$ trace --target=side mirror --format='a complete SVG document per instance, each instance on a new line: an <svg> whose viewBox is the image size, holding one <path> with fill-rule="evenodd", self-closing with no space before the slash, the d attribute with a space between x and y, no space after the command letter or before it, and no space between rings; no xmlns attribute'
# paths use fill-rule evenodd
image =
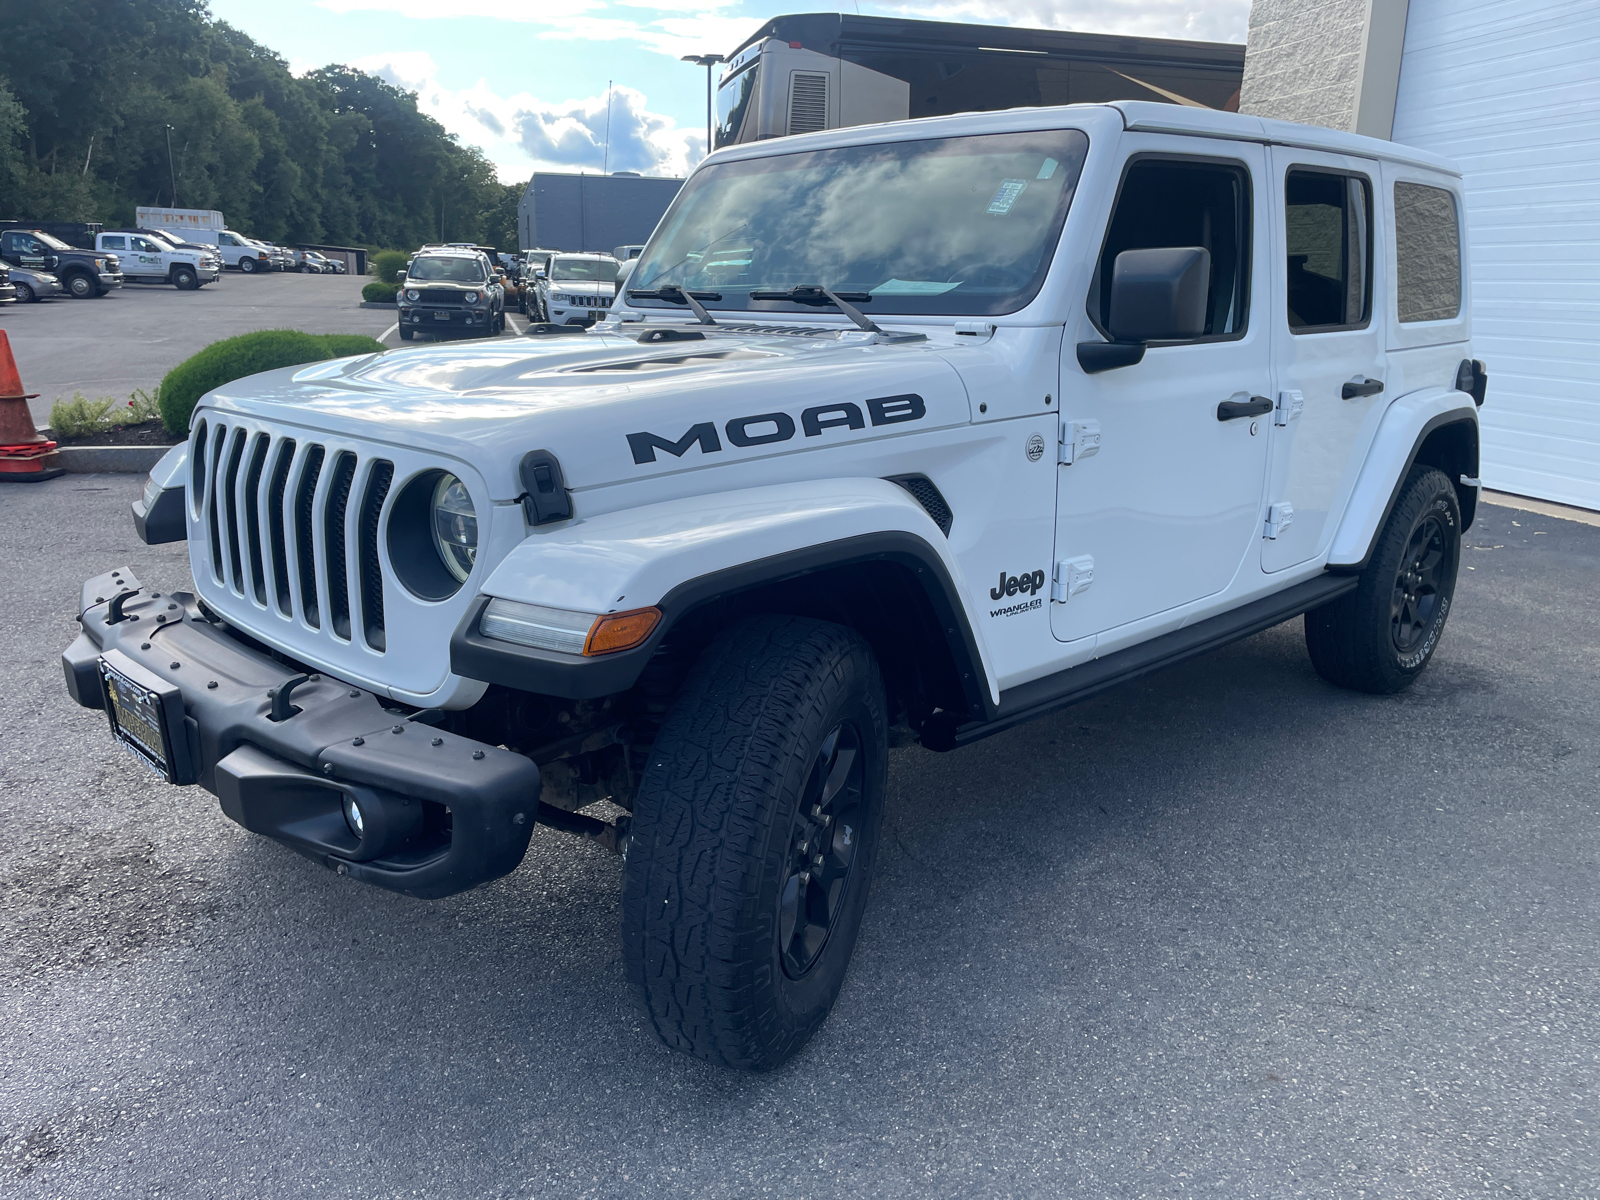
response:
<svg viewBox="0 0 1600 1200"><path fill-rule="evenodd" d="M1136 364L1142 360L1146 342L1191 339L1204 333L1210 278L1210 253L1203 246L1130 250L1119 253L1113 266L1108 327L1115 341L1079 343L1076 356L1087 374Z"/></svg>
<svg viewBox="0 0 1600 1200"><path fill-rule="evenodd" d="M396 273L397 280L403 281L407 277L407 272L404 270L398 270Z"/></svg>
<svg viewBox="0 0 1600 1200"><path fill-rule="evenodd" d="M542 280L546 278L546 271L542 268L535 270L535 278Z"/></svg>

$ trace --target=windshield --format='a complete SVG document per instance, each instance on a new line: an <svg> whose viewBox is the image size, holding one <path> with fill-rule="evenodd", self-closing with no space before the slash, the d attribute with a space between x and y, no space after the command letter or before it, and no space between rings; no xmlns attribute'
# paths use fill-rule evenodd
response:
<svg viewBox="0 0 1600 1200"><path fill-rule="evenodd" d="M759 69L759 58L753 65L719 87L716 100L716 127L714 133L714 149L735 143L754 92Z"/></svg>
<svg viewBox="0 0 1600 1200"><path fill-rule="evenodd" d="M608 258L595 258L557 257L553 263L550 276L553 281L568 281L615 282L618 263Z"/></svg>
<svg viewBox="0 0 1600 1200"><path fill-rule="evenodd" d="M669 284L722 293L722 300L705 302L707 309L798 311L789 301L751 301L749 292L811 285L872 295L862 308L868 314L992 315L1017 311L1037 294L1065 219L1089 142L1080 130L1056 130L855 146L704 166L686 184L630 279L630 287L648 291ZM660 301L632 301L664 308Z"/></svg>
<svg viewBox="0 0 1600 1200"><path fill-rule="evenodd" d="M476 283L485 281L485 274L482 262L475 258L457 257L424 257L415 259L407 273L407 281L445 281L463 283Z"/></svg>
<svg viewBox="0 0 1600 1200"><path fill-rule="evenodd" d="M29 231L30 236L34 237L49 248L60 251L71 251L77 249L43 231Z"/></svg>

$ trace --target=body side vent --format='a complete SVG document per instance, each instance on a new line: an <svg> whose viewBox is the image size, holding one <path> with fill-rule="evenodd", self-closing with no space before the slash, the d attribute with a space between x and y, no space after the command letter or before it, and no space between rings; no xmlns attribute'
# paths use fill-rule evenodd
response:
<svg viewBox="0 0 1600 1200"><path fill-rule="evenodd" d="M894 483L905 489L929 515L944 536L949 537L953 521L953 513L947 502L938 489L926 476L919 474L887 477L888 482Z"/></svg>
<svg viewBox="0 0 1600 1200"><path fill-rule="evenodd" d="M826 73L791 72L788 124L787 132L791 135L828 129L828 88L829 78Z"/></svg>

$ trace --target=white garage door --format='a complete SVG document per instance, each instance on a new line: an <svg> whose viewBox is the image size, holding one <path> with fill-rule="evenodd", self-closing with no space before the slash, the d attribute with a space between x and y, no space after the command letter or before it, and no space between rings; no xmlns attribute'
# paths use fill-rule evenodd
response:
<svg viewBox="0 0 1600 1200"><path fill-rule="evenodd" d="M1475 346L1490 370L1489 400L1483 410L1483 483L1492 488L1600 510L1600 5L1593 0L1410 0L1393 138L1454 158L1465 174L1473 278Z"/></svg>

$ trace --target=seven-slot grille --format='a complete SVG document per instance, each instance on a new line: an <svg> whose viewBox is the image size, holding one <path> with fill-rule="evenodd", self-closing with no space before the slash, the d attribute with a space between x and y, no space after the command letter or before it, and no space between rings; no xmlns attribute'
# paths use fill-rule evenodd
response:
<svg viewBox="0 0 1600 1200"><path fill-rule="evenodd" d="M568 306L598 308L609 308L612 302L612 298L598 295L589 295L577 294L565 296L565 302Z"/></svg>
<svg viewBox="0 0 1600 1200"><path fill-rule="evenodd" d="M395 473L390 460L215 419L198 423L191 444L191 503L206 538L212 583L315 631L326 630L342 642L359 639L376 652L386 649L382 568L378 543L380 514Z"/></svg>

